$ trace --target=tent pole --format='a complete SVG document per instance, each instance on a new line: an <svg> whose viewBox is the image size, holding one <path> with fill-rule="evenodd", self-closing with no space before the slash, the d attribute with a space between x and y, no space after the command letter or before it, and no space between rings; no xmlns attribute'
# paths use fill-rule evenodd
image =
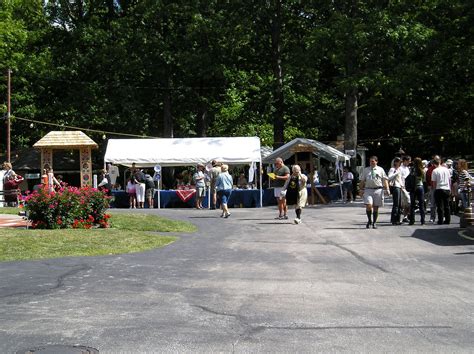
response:
<svg viewBox="0 0 474 354"><path fill-rule="evenodd" d="M208 209L212 208L211 207L211 194L210 196L211 192L210 186L211 185L207 186L207 195L208 205Z"/></svg>
<svg viewBox="0 0 474 354"><path fill-rule="evenodd" d="M259 165L259 173L260 191L260 208L264 207L263 206L263 199L262 182L262 173L261 173L263 168L262 164L262 160L260 158Z"/></svg>
<svg viewBox="0 0 474 354"><path fill-rule="evenodd" d="M336 171L338 175L340 190L341 196L341 198L342 202L344 200L343 195L343 188L341 179L341 175L339 167L339 156L336 161L337 165Z"/></svg>

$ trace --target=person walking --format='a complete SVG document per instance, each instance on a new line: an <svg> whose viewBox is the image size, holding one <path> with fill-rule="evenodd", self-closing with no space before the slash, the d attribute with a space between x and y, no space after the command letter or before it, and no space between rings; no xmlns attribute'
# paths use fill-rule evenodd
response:
<svg viewBox="0 0 474 354"><path fill-rule="evenodd" d="M392 225L400 225L401 213L401 196L402 180L400 164L401 166L401 160L399 157L395 157L392 164L392 167L389 171L388 176L393 203L392 207L391 216L391 221Z"/></svg>
<svg viewBox="0 0 474 354"><path fill-rule="evenodd" d="M435 159L434 162L435 168L433 171L431 178L432 188L435 192L434 196L435 196L436 209L438 214L438 225L445 224L450 224L451 217L449 201L451 190L451 175L448 169L444 164L442 159Z"/></svg>
<svg viewBox="0 0 474 354"><path fill-rule="evenodd" d="M286 181L290 175L290 170L284 163L282 158L279 157L275 159L274 184L273 182L274 188L274 195L277 200L278 204L279 215L276 219L282 220L284 219L288 219L287 212L286 198L281 194L282 189Z"/></svg>
<svg viewBox="0 0 474 354"><path fill-rule="evenodd" d="M467 182L469 181L472 186L473 180L468 171L468 162L464 159L459 159L457 164L458 178L458 191L462 204L462 208L463 210L468 207L468 195Z"/></svg>
<svg viewBox="0 0 474 354"><path fill-rule="evenodd" d="M216 187L218 198L219 196L222 212L221 217L227 218L231 215L228 209L228 201L231 195L232 191L233 184L233 180L232 176L228 172L228 165L222 163L221 168L221 172L217 178L216 183Z"/></svg>
<svg viewBox="0 0 474 354"><path fill-rule="evenodd" d="M46 162L43 169L42 182L44 186L48 191L49 193L53 193L55 190L55 186L61 187L61 185L57 179L55 178L53 170L50 165Z"/></svg>
<svg viewBox="0 0 474 354"><path fill-rule="evenodd" d="M211 163L212 167L210 171L210 190L212 202L210 208L211 210L215 210L217 205L217 196L216 185L217 179L219 175L221 172L221 163L217 162L217 161L213 159Z"/></svg>
<svg viewBox="0 0 474 354"><path fill-rule="evenodd" d="M409 221L408 215L409 217L411 203L410 198L410 194L405 188L405 181L406 177L410 174L411 156L405 155L401 157L402 162L400 166L402 183L401 194L401 206L403 214L403 218L402 223L408 223Z"/></svg>
<svg viewBox="0 0 474 354"><path fill-rule="evenodd" d="M129 197L129 204L131 209L134 208L136 208L137 204L136 193L136 187L135 180L132 175L128 180L126 187L126 191Z"/></svg>
<svg viewBox="0 0 474 354"><path fill-rule="evenodd" d="M424 191L425 173L423 165L421 158L417 157L413 160L413 166L409 176L405 179L407 187L409 179L414 179L413 184L413 190L410 190L410 197L411 203L409 221L409 225L414 225L415 221L415 216L416 202L418 202L418 207L420 218L421 225L425 225L425 214L424 195Z"/></svg>
<svg viewBox="0 0 474 354"><path fill-rule="evenodd" d="M425 177L428 188L430 207L430 223L434 223L436 220L436 208L435 195L435 191L432 187L432 182L431 177L434 170L437 166L435 166L434 162L437 158L439 161L440 157L438 155L434 155L431 160L426 171Z"/></svg>
<svg viewBox="0 0 474 354"><path fill-rule="evenodd" d="M144 174L145 182L145 198L148 204L148 208L153 208L154 206L154 201L155 183L152 176L150 175L148 171L145 171L145 176Z"/></svg>
<svg viewBox="0 0 474 354"><path fill-rule="evenodd" d="M352 197L353 184L354 176L347 166L346 165L343 169L342 179L343 185L343 202L352 202L355 198Z"/></svg>
<svg viewBox="0 0 474 354"><path fill-rule="evenodd" d="M307 176L301 173L301 167L298 165L294 165L292 168L292 172L291 176L287 179L282 189L281 193L285 194L286 202L287 206L290 205L294 205L295 207L296 218L294 220L294 224L301 224L301 219L302 209L306 206L307 200Z"/></svg>
<svg viewBox="0 0 474 354"><path fill-rule="evenodd" d="M202 203L205 196L205 176L203 171L204 169L204 165L202 164L197 164L197 169L193 176L193 180L195 184L196 191L195 206L196 209L203 209Z"/></svg>
<svg viewBox="0 0 474 354"><path fill-rule="evenodd" d="M368 221L366 225L367 230L371 225L374 230L377 228L378 211L380 206L383 206L383 191L390 195L388 181L388 177L385 172L384 169L378 166L378 158L374 156L369 157L370 166L365 168L364 169L360 178L360 190L363 194L363 198L366 209L366 213Z"/></svg>
<svg viewBox="0 0 474 354"><path fill-rule="evenodd" d="M136 196L137 208L144 208L145 198L145 180L143 171L139 169L135 169L135 174L133 175L135 184Z"/></svg>

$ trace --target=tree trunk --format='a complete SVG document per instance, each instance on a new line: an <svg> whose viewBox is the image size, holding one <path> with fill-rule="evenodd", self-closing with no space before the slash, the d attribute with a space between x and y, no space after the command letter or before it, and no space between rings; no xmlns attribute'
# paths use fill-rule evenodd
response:
<svg viewBox="0 0 474 354"><path fill-rule="evenodd" d="M201 78L198 91L197 89L197 103L198 111L196 117L196 133L198 137L207 137L208 121L208 110L206 101L204 98L204 80Z"/></svg>
<svg viewBox="0 0 474 354"><path fill-rule="evenodd" d="M347 89L345 95L345 150L353 150L354 154L351 158L350 164L353 170L356 171L357 161L357 133L358 121L357 117L358 109L358 88L353 86ZM348 56L346 60L346 76L351 79L357 70L356 67L355 60L351 53L348 53ZM348 12L349 17L354 18L358 16L358 0L353 0L347 3L349 7Z"/></svg>
<svg viewBox="0 0 474 354"><path fill-rule="evenodd" d="M174 138L173 123L171 111L171 96L170 83L168 78L166 81L166 88L167 88L164 93L163 102L163 131L162 136L166 138Z"/></svg>
<svg viewBox="0 0 474 354"><path fill-rule="evenodd" d="M274 141L273 146L275 149L285 144L284 137L284 107L283 84L283 77L281 59L281 0L275 0L275 9L272 24L271 42L272 46L272 61L274 80L274 90L273 94L274 98L274 106L275 108L273 124L274 136Z"/></svg>
<svg viewBox="0 0 474 354"><path fill-rule="evenodd" d="M206 137L207 135L207 113L208 113L204 103L202 103L197 114L196 119L196 132L198 137Z"/></svg>
<svg viewBox="0 0 474 354"><path fill-rule="evenodd" d="M345 140L344 144L345 150L354 150L355 155L351 157L351 165L354 169L356 167L357 155L357 124L358 94L357 89L352 88L346 92L345 101L345 135L344 133Z"/></svg>

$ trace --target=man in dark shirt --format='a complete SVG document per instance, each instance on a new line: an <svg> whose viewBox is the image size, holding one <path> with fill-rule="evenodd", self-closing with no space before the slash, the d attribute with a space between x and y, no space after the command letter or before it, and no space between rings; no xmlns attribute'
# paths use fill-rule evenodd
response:
<svg viewBox="0 0 474 354"><path fill-rule="evenodd" d="M281 194L284 185L286 181L290 175L290 170L283 162L282 158L278 157L275 161L275 170L274 172L275 176L273 184L274 186L274 195L277 199L278 204L279 216L275 219L288 219L287 212L286 198Z"/></svg>

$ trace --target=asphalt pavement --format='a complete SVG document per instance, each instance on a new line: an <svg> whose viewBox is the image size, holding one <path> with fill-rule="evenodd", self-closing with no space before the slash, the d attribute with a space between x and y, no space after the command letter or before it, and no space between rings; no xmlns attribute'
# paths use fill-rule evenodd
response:
<svg viewBox="0 0 474 354"><path fill-rule="evenodd" d="M99 257L83 257L0 263L0 353L15 353L34 348L59 348L57 352L74 352L74 345L98 349L100 353L203 352L243 353L252 352L474 352L474 241L459 237L459 218L453 216L452 225L390 225L389 205L381 210L378 229L365 229L365 211L360 203L309 207L304 210L301 225L293 224L294 210L289 211L290 220L275 220L276 208L232 209L229 219L220 218L218 211L186 209L134 210L192 222L199 227L196 233L180 235L172 245L142 253Z"/></svg>

